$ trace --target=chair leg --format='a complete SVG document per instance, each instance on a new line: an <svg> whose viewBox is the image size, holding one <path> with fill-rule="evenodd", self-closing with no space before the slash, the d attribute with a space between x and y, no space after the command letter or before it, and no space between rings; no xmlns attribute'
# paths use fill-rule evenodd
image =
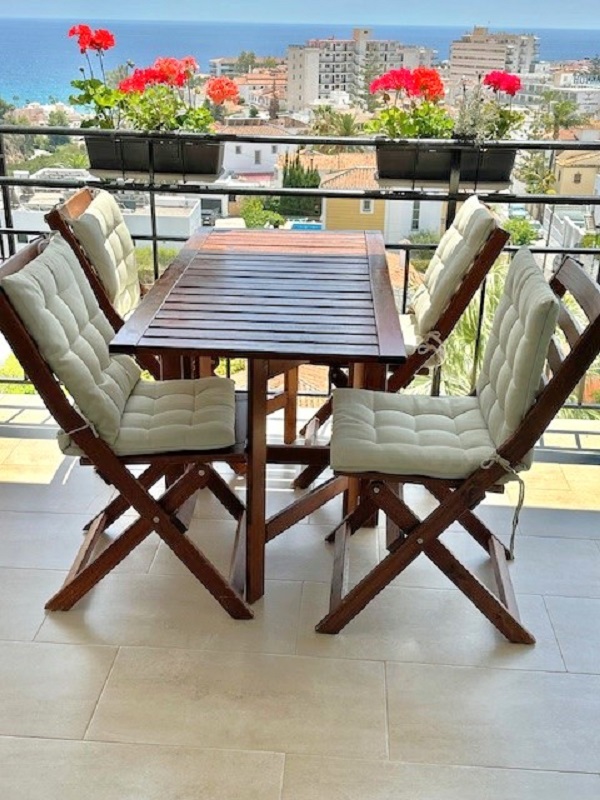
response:
<svg viewBox="0 0 600 800"><path fill-rule="evenodd" d="M208 590L229 614L236 619L251 619L254 615L236 591L211 563L186 536L184 527L176 517L177 512L190 496L208 483L212 476L203 463L188 468L165 492L159 500L155 500L132 476L121 485L120 479L114 481L117 490L131 490L130 497L132 506L140 516L91 563L86 563L89 559L91 539L98 537L98 531L90 529L73 568L61 590L52 597L46 607L50 610L65 610L70 608L119 563L154 530L167 545Z"/></svg>
<svg viewBox="0 0 600 800"><path fill-rule="evenodd" d="M337 587L341 582L339 572L341 563L337 563L338 573L334 580L336 587L329 613L316 626L317 631L323 633L337 633L362 610L381 591L399 574L423 552L437 565L510 642L533 644L536 638L520 623L507 570L499 583L500 599L492 593L439 541L439 537L462 512L451 495L450 502L455 508L451 511L442 504L422 522L395 493L381 481L374 481L370 485L367 495L375 505L386 513L408 535L403 539L398 539L398 544L383 560L343 597L339 596ZM497 551L491 558L498 558L501 570L503 551L495 546L495 539L492 545ZM342 536L347 537L347 525Z"/></svg>

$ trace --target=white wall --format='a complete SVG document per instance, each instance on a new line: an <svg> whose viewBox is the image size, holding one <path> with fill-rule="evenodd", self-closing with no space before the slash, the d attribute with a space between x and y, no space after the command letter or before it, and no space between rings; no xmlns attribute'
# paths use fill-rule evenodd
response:
<svg viewBox="0 0 600 800"><path fill-rule="evenodd" d="M286 152L295 152L299 145L278 142L273 144L242 142L225 142L223 168L227 171L238 173L269 173L274 171L278 158ZM260 160L257 164L255 153L260 152ZM240 135L244 133L244 128L240 125ZM275 153L272 148L276 148Z"/></svg>
<svg viewBox="0 0 600 800"><path fill-rule="evenodd" d="M410 234L415 232L412 228L413 213L414 205L413 201L403 200L386 200L384 238L387 244L397 243L402 239L409 238ZM417 230L431 230L437 232L441 231L441 217L444 204L440 201L420 202L419 219L419 226Z"/></svg>

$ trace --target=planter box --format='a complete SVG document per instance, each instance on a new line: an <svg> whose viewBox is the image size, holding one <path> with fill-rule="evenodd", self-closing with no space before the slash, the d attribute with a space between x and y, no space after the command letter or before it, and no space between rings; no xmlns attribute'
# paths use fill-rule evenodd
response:
<svg viewBox="0 0 600 800"><path fill-rule="evenodd" d="M130 138L116 139L92 136L85 138L91 169L127 172L150 172L150 141L153 145L154 169L155 173L174 173L186 175L196 174L201 175L217 175L221 170L223 158L223 143L212 141L197 141L163 140L159 139L145 140Z"/></svg>
<svg viewBox="0 0 600 800"><path fill-rule="evenodd" d="M383 179L448 182L450 178L453 154L453 150L427 150L409 146L403 146L391 143L378 143L376 149L378 178ZM509 182L516 156L516 149L509 147L490 150L467 149L461 148L460 180L465 182L504 183Z"/></svg>

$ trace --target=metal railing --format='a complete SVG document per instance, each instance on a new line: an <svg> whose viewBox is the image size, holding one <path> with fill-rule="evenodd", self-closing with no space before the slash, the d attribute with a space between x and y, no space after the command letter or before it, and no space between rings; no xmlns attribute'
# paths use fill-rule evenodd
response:
<svg viewBox="0 0 600 800"><path fill-rule="evenodd" d="M416 151L450 151L453 157L448 183L422 189L417 179L392 186L383 182L376 188L335 189L324 187L314 189L250 185L229 185L225 182L166 182L155 172L153 162L154 143L159 140L229 142L263 145L286 144L307 148L374 149L379 141L375 138L303 135L266 136L244 133L243 125L237 134L206 134L101 130L0 125L0 194L3 210L0 220L0 261L16 251L19 237L33 237L45 233L46 229L20 228L14 225L12 192L19 188L56 189L67 192L88 186L99 186L113 193L134 192L144 194L148 199L151 232L147 235L134 235L135 242L149 242L151 246L154 276L159 274L158 247L162 241L184 242L187 236L159 235L156 208L156 195L219 196L303 197L347 199L368 199L398 202L445 203L447 227L455 216L457 204L476 193L482 201L499 206L517 203L553 207L565 205L600 208L600 194L530 194L507 189L495 190L488 185L470 181L467 188L460 181L461 152L474 149L472 143L456 140L413 140L401 143ZM58 180L10 175L6 155L6 137L14 136L59 135L71 138L104 137L118 143L131 139L145 142L148 147L150 166L143 178L128 179L126 172L99 180L69 179ZM600 151L600 141L511 141L509 145L522 154L533 151L551 153L550 163L558 151ZM566 247L551 243L548 231L545 243L530 245L532 253L552 258L567 252L576 256L600 260L600 247ZM412 251L434 250L435 244L386 242L387 250L404 252L407 264ZM485 301L485 285L481 292L475 349L479 353ZM506 141L486 141L477 147L479 154L508 146ZM400 303L405 312L409 299L409 270L406 268ZM584 403L582 393L574 406L600 410L600 402ZM514 252L519 247L507 246L506 253Z"/></svg>

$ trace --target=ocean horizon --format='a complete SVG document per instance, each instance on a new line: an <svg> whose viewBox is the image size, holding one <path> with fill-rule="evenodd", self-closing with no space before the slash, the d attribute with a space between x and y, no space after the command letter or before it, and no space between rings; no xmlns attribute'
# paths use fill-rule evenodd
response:
<svg viewBox="0 0 600 800"><path fill-rule="evenodd" d="M323 24L264 24L197 22L104 21L87 19L88 24L110 28L115 33L118 46L107 54L106 65L109 70L129 60L140 66L148 65L158 56L177 56L192 55L199 61L201 71L208 71L209 60L217 57L236 56L243 50L251 50L261 56L283 56L289 44L303 44L308 38L350 38L353 27L361 27L360 23L339 25ZM0 26L0 97L20 105L30 102L66 101L71 93L70 81L79 76L79 68L85 63L74 41L67 38L68 27L83 20L67 19L56 20L6 19ZM600 54L600 32L596 30L535 29L530 30L503 28L508 32L533 33L540 39L540 59L554 61L590 58ZM406 26L388 26L372 25L374 38L393 39L408 44L421 45L436 50L440 60L448 59L451 42L469 31L464 27Z"/></svg>

